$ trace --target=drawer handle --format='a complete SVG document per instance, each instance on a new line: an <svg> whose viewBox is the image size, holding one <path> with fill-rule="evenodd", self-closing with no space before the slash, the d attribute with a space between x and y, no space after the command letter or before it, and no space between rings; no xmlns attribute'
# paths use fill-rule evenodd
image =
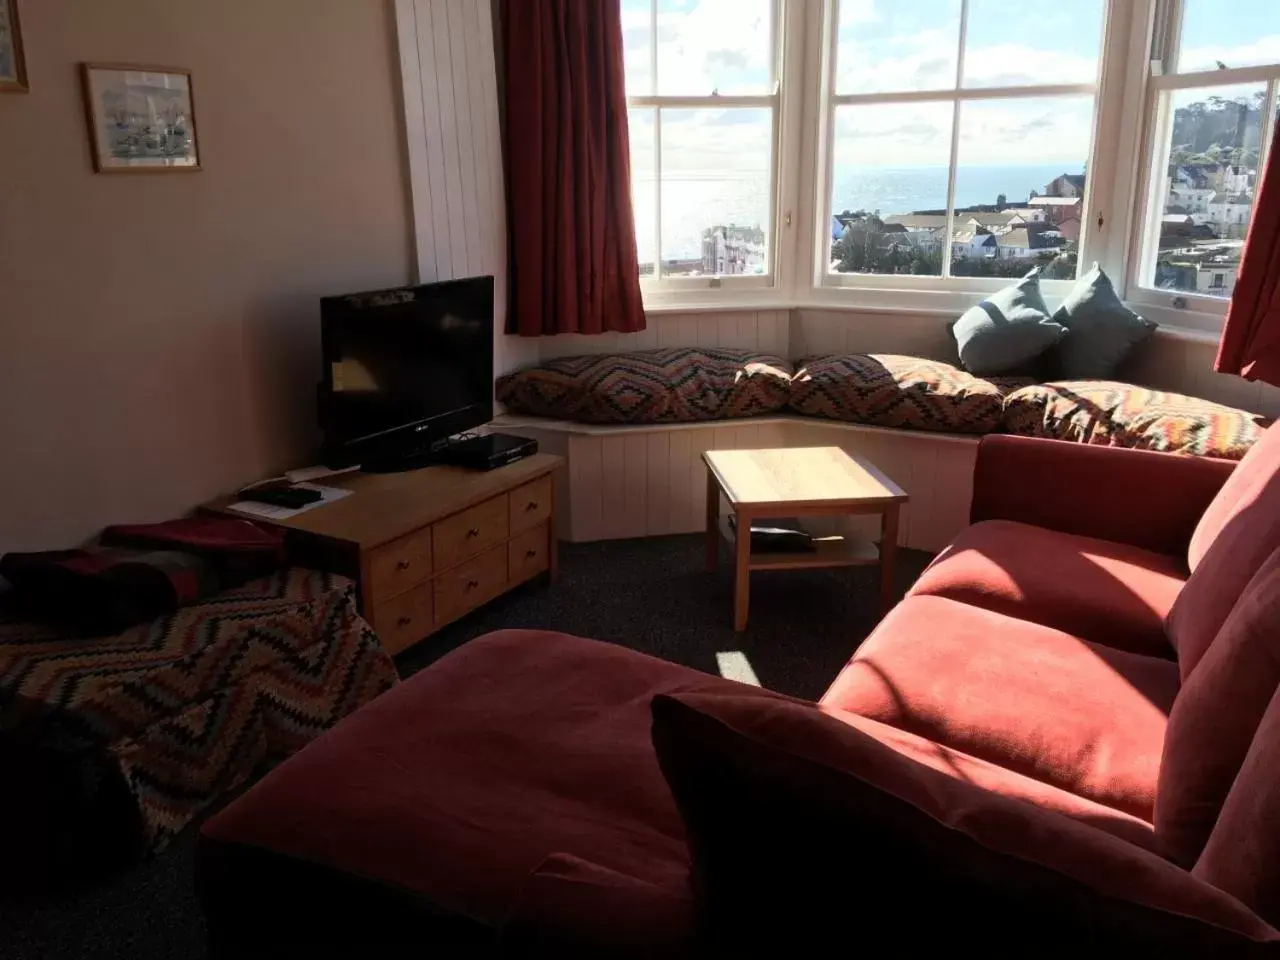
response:
<svg viewBox="0 0 1280 960"><path fill-rule="evenodd" d="M525 508L526 512L531 512L536 511L539 507L539 503L536 501L530 501Z"/></svg>
<svg viewBox="0 0 1280 960"><path fill-rule="evenodd" d="M468 530L466 536L469 538L475 538L479 536L480 532L479 528L472 527Z"/></svg>
<svg viewBox="0 0 1280 960"><path fill-rule="evenodd" d="M537 556L537 549L528 549L525 555L526 559L531 559Z"/></svg>
<svg viewBox="0 0 1280 960"><path fill-rule="evenodd" d="M478 580L474 579L467 580L466 589L468 590L475 589L480 585Z"/></svg>
<svg viewBox="0 0 1280 960"><path fill-rule="evenodd" d="M401 627L405 627L411 624L411 617L407 616L401 616L397 622L397 626Z"/></svg>
<svg viewBox="0 0 1280 960"><path fill-rule="evenodd" d="M401 571L408 570L411 565L411 561L407 559L401 559L396 564L396 569Z"/></svg>

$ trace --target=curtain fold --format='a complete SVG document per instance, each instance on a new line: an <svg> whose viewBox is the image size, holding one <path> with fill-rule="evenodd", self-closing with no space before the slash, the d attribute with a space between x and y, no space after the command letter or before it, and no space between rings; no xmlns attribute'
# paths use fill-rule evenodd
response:
<svg viewBox="0 0 1280 960"><path fill-rule="evenodd" d="M1218 372L1235 374L1245 378L1280 385L1280 150L1276 144L1271 150L1252 212L1237 283L1230 302L1214 368Z"/></svg>
<svg viewBox="0 0 1280 960"><path fill-rule="evenodd" d="M620 0L501 0L504 160L508 215L510 288L507 331L524 336L634 332L644 328L633 214Z"/></svg>

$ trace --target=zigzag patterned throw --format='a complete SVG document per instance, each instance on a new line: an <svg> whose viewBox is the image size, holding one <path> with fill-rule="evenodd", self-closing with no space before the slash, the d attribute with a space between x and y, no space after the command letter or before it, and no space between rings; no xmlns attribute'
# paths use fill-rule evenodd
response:
<svg viewBox="0 0 1280 960"><path fill-rule="evenodd" d="M790 364L778 357L746 350L722 348L671 348L622 354L564 357L500 378L496 397L512 412L587 423L622 424L689 422L748 417L776 412L785 408L789 392Z"/></svg>
<svg viewBox="0 0 1280 960"><path fill-rule="evenodd" d="M943 362L906 355L856 355L819 356L803 363L793 379L790 408L802 414L857 423L955 433L988 433L1000 430L1005 391L1031 382L1007 377L999 381L984 380Z"/></svg>
<svg viewBox="0 0 1280 960"><path fill-rule="evenodd" d="M74 638L52 627L0 616L0 735L56 754L60 768L82 768L86 775L68 779L89 784L104 775L122 782L136 807L144 846L158 850L204 808L269 765L278 762L398 681L394 665L356 609L353 583L345 578L296 567L182 608L172 614L111 637Z"/></svg>
<svg viewBox="0 0 1280 960"><path fill-rule="evenodd" d="M1006 401L1005 428L1010 433L1103 445L1135 448L1235 460L1242 458L1270 421L1255 414L1192 397L1110 381L1062 381L1025 387L1011 394Z"/></svg>

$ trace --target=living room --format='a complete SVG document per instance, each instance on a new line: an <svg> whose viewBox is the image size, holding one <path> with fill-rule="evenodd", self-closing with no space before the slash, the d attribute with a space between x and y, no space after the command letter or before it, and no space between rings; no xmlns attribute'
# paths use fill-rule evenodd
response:
<svg viewBox="0 0 1280 960"><path fill-rule="evenodd" d="M1280 323L1273 306L1280 227L1280 156L1270 154L1280 85L1280 13L1258 0L1087 0L1052 10L1014 0L221 0L0 0L0 395L9 457L0 538L0 707L11 881L0 900L0 954L7 957L345 955L412 948L452 955L769 956L829 945L852 917L883 953L925 957L971 946L995 955L1077 955L1085 950L1220 956L1280 951L1280 877L1271 864L1280 670L1266 645L1277 595Z"/></svg>

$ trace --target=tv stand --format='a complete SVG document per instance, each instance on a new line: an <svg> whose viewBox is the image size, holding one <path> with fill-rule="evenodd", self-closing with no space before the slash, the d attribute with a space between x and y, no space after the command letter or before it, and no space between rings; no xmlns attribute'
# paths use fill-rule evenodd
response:
<svg viewBox="0 0 1280 960"><path fill-rule="evenodd" d="M387 474L355 473L326 479L324 484L349 489L352 495L284 520L253 519L284 530L289 562L345 574L358 582L361 612L374 628L384 648L394 655L520 584L543 575L554 581L557 569L554 477L565 461L553 455L538 454L483 473L452 466L434 466ZM234 498L226 498L203 507L244 519L245 515L228 509Z"/></svg>

